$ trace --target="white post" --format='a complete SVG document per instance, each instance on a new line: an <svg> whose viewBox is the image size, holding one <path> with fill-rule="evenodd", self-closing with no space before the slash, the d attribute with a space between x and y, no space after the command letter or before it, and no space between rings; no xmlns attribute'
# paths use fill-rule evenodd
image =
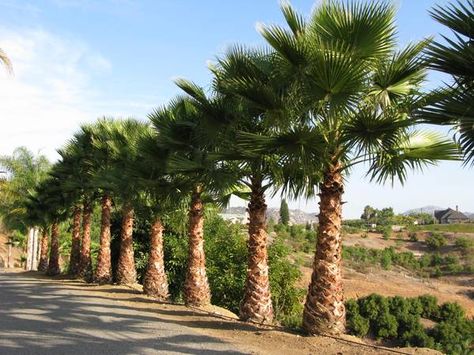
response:
<svg viewBox="0 0 474 355"><path fill-rule="evenodd" d="M31 270L37 270L37 261L38 263L37 256L38 240L39 231L37 227L35 227L34 230L33 242L32 251L32 261Z"/></svg>
<svg viewBox="0 0 474 355"><path fill-rule="evenodd" d="M33 246L34 240L33 242L34 236L34 230L35 229L31 228L28 230L27 249L27 256L25 268L27 271L31 270L32 261L33 251Z"/></svg>

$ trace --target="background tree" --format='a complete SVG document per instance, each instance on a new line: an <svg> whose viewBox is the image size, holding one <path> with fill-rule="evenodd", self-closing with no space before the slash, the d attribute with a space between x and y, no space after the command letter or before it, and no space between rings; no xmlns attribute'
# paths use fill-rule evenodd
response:
<svg viewBox="0 0 474 355"><path fill-rule="evenodd" d="M282 198L279 212L280 216L280 222L284 225L288 225L290 218L288 205L286 201L286 199L283 199Z"/></svg>

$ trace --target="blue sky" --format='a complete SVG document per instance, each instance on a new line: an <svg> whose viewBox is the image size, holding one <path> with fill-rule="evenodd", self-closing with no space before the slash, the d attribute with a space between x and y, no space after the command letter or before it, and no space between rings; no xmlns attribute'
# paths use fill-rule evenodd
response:
<svg viewBox="0 0 474 355"><path fill-rule="evenodd" d="M243 0L235 1L213 0L166 0L144 1L120 0L40 0L34 1L0 0L0 46L11 56L16 74L12 77L0 71L0 154L9 154L17 146L24 145L35 151L40 151L55 159L55 151L77 128L81 122L91 121L102 115L143 117L155 107L164 104L178 92L172 81L175 77L186 77L204 86L210 82L206 64L235 43L262 45L263 41L255 29L256 23L282 23L282 18L277 0ZM425 205L438 205L444 207L459 205L461 210L474 212L474 169L463 168L457 163L444 163L420 173L413 174L403 189L398 185L381 187L370 183L364 177L363 167L358 168L348 179L345 197L345 217L358 217L366 203L378 207L393 206L397 212ZM399 10L397 19L400 45L443 33L444 29L429 17L427 10L436 4L444 5L447 1L413 0L396 1ZM291 3L302 12L308 14L316 2L312 0L295 0ZM318 209L316 201L292 201L289 206L311 211ZM426 87L434 87L444 79L439 74L432 74ZM277 198L269 200L269 206L278 206L279 202Z"/></svg>

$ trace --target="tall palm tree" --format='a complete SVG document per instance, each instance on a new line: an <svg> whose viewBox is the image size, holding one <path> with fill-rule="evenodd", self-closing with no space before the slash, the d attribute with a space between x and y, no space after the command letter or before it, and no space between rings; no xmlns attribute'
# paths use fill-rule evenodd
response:
<svg viewBox="0 0 474 355"><path fill-rule="evenodd" d="M146 124L133 119L127 119L125 120L116 120L105 123L103 129L103 135L94 137L94 145L103 152L106 151L109 158L108 162L109 168L99 173L97 179L102 179L102 185L105 191L113 191L116 201L120 203L122 207L122 220L120 242L120 253L117 268L116 280L120 284L135 284L137 275L134 258L133 239L134 205L139 198L137 179L123 179L124 172L131 170L139 156L139 141L140 137L149 134L151 128ZM110 211L107 206L106 211Z"/></svg>
<svg viewBox="0 0 474 355"><path fill-rule="evenodd" d="M273 50L269 54L274 64L269 78L279 78L288 83L282 90L288 107L284 116L276 116L274 135L243 132L238 137L238 145L255 154L275 154L280 156L281 180L284 185L283 191L294 196L318 194L320 199L318 236L312 274L304 309L303 326L309 334L339 334L345 331L345 312L341 268L342 246L341 229L344 177L354 165L364 163L369 165L368 176L380 183L397 178L403 183L408 169L434 164L438 159L458 159L457 146L436 134L415 130L418 121L410 115L419 104L421 94L418 89L425 76L425 65L420 55L427 42L413 44L399 51L395 49L394 7L384 2L373 3L355 2L340 3L331 1L320 4L307 20L295 12L287 2L281 6L289 29L278 26L261 26L260 31ZM235 91L265 109L264 115L272 115L273 105L271 87L255 79L253 71L241 70L238 79L231 82ZM290 123L279 125L279 118ZM246 61L241 59L244 69L248 68Z"/></svg>
<svg viewBox="0 0 474 355"><path fill-rule="evenodd" d="M48 265L48 256L49 240L48 229L44 227L43 229L42 227L42 234L40 242L40 255L38 267L38 271L46 272Z"/></svg>
<svg viewBox="0 0 474 355"><path fill-rule="evenodd" d="M179 176L182 181L187 181L188 189L182 189L184 193L189 195L188 252L188 259L184 290L185 304L195 306L203 306L209 304L211 300L211 295L206 270L206 260L204 248L204 203L208 198L213 199L231 188L234 183L233 179L229 177L233 172L224 165L216 165L217 161L211 157L215 148L214 139L209 139L203 118L205 112L196 107L190 98L177 98L167 106L154 111L149 117L157 133L156 143L162 152L167 152L165 172Z"/></svg>
<svg viewBox="0 0 474 355"><path fill-rule="evenodd" d="M452 3L442 7L438 5L432 9L430 13L435 20L444 25L454 32L455 38L451 39L444 37L444 42L434 42L428 48L427 53L429 57L428 62L433 69L447 74L452 77L452 84L442 89L436 90L428 101L428 105L420 112L420 116L430 123L455 126L457 140L463 149L466 163L474 164L474 71L473 67L474 57L474 4L472 0L465 3L460 2Z"/></svg>
<svg viewBox="0 0 474 355"><path fill-rule="evenodd" d="M208 100L203 90L192 83L185 80L180 80L176 83L192 98L194 103L204 114L205 127L215 127L210 131L213 135L212 140L216 142L217 151L213 155L224 161L232 161L237 163L239 170L239 174L234 176L236 182L246 186L249 191L249 201L247 211L249 215L248 232L248 266L243 299L240 306L240 320L262 323L271 323L273 319L273 309L270 290L267 247L266 216L266 210L265 195L269 189L273 188L275 173L275 161L272 156L249 154L233 144L237 130L264 133L269 133L271 129L269 123L262 120L262 110L250 101L237 96L232 85L227 84L238 77L239 67L236 63L236 56L242 53L240 48L235 48L224 58L219 60L219 66L213 67L215 96ZM265 56L252 58L245 56L247 62L253 61L251 67L246 67L261 80L267 79L269 64Z"/></svg>
<svg viewBox="0 0 474 355"><path fill-rule="evenodd" d="M152 222L150 229L150 245L149 254L146 271L143 281L143 289L144 293L161 301L167 301L169 297L168 281L164 265L164 255L163 242L164 222L171 213L178 209L180 210L184 207L182 205L186 199L184 199L182 193L190 187L185 184L178 183L177 179L165 172L167 152L160 150L156 144L156 133L151 131L149 135L142 136L140 139L140 157L126 174L137 180L140 187L141 203L141 208L149 217Z"/></svg>
<svg viewBox="0 0 474 355"><path fill-rule="evenodd" d="M75 133L73 137L64 148L58 151L62 159L55 167L52 173L60 182L62 192L68 195L73 207L72 238L70 258L70 274L74 277L78 276L83 278L88 282L92 281L91 238L91 229L93 205L96 194L96 190L92 181L94 170L93 158L94 152L91 134L87 126L83 126L79 132ZM80 219L80 212L82 212L82 225ZM82 226L82 238L80 236L80 230Z"/></svg>

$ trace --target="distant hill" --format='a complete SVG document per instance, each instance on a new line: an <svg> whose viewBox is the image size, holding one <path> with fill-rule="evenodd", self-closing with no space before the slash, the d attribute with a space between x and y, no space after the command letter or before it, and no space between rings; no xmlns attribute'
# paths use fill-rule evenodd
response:
<svg viewBox="0 0 474 355"><path fill-rule="evenodd" d="M445 207L435 206L430 205L422 207L419 208L411 209L401 214L406 215L408 215L418 213L427 213L433 215L435 210L444 210L448 208L448 207L455 208L455 206L451 207L452 206ZM473 219L474 219L474 213L472 212L463 212L468 218Z"/></svg>
<svg viewBox="0 0 474 355"><path fill-rule="evenodd" d="M297 209L290 209L290 222L293 224L305 224L308 222L313 223L318 221L318 218L316 216L316 212L312 213L308 213ZM226 209L221 212L222 217L226 219L233 219L244 220L246 217L246 207L231 207ZM267 219L273 219L273 221L278 222L279 218L279 208L267 208Z"/></svg>
<svg viewBox="0 0 474 355"><path fill-rule="evenodd" d="M448 208L446 207L444 208L439 206L429 205L427 206L425 206L408 210L402 213L403 215L407 215L419 213L427 213L433 215L435 210L442 210Z"/></svg>

